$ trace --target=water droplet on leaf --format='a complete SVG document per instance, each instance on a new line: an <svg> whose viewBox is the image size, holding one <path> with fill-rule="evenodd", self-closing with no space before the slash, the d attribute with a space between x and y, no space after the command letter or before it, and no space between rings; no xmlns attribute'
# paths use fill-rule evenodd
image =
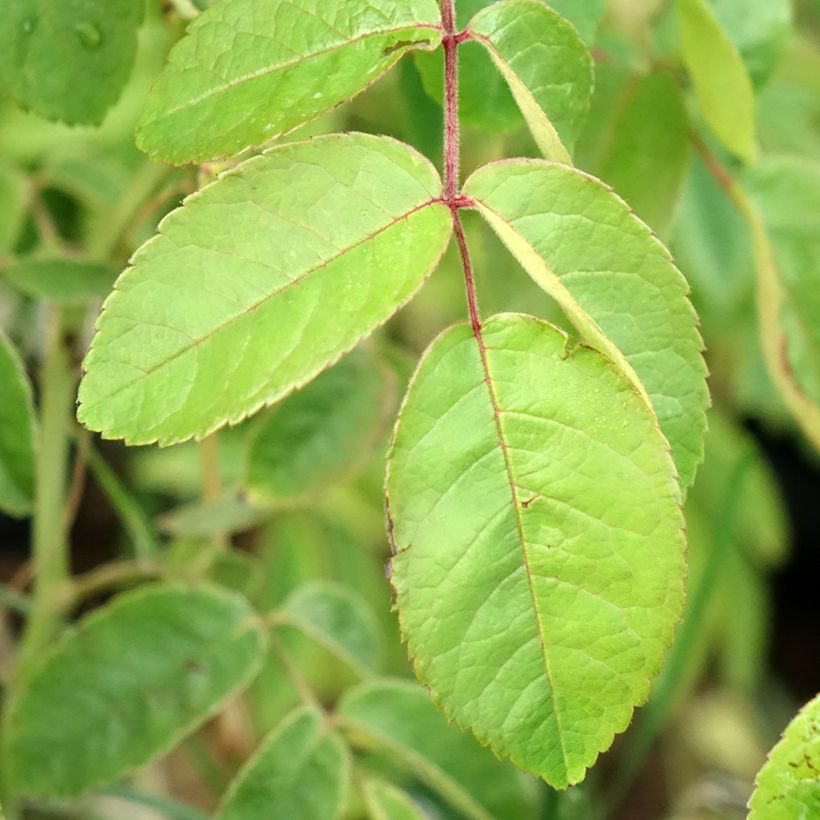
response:
<svg viewBox="0 0 820 820"><path fill-rule="evenodd" d="M35 20L30 18L24 19L21 24L21 29L24 34L31 34L34 30L36 26Z"/></svg>
<svg viewBox="0 0 820 820"><path fill-rule="evenodd" d="M83 47L90 49L96 49L100 47L103 38L101 30L96 24L88 22L82 22L76 24L74 28L75 32Z"/></svg>

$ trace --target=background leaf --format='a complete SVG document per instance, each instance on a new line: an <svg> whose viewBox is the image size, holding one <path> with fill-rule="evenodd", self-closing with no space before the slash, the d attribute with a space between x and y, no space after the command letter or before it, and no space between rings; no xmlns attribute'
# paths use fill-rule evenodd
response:
<svg viewBox="0 0 820 820"><path fill-rule="evenodd" d="M248 604L240 597L208 587L192 588L169 585L122 595L87 618L77 630L71 633L32 675L8 714L4 761L10 784L16 793L41 796L71 796L111 782L172 747L174 743L213 714L226 698L248 683L262 663L266 639Z"/></svg>
<svg viewBox="0 0 820 820"><path fill-rule="evenodd" d="M283 505L297 505L325 492L336 482L349 475L370 456L388 424L387 415L393 408L391 375L375 356L364 351L355 351L339 363L273 409L250 444L246 484L254 500Z"/></svg>
<svg viewBox="0 0 820 820"><path fill-rule="evenodd" d="M10 284L20 291L36 298L41 298L60 303L82 303L105 296L109 293L116 275L110 267L97 263L56 258L52 259L25 259L12 264L2 269L2 274Z"/></svg>
<svg viewBox="0 0 820 820"><path fill-rule="evenodd" d="M586 341L619 364L628 375L631 370L650 399L674 455L683 488L690 486L702 457L708 395L696 317L688 298L688 287L668 253L621 200L597 180L565 166L540 161L513 160L494 163L478 170L465 184L464 191L536 282L557 300Z"/></svg>
<svg viewBox="0 0 820 820"><path fill-rule="evenodd" d="M389 463L387 488L395 551L391 569L401 627L418 676L447 715L502 755L560 789L579 781L598 755L629 722L634 707L645 700L682 609L684 564L679 491L667 447L651 412L622 374L596 351L580 347L570 351L564 333L530 316L498 315L485 322L479 343L467 325L451 327L428 349L411 384L399 419Z"/></svg>
<svg viewBox="0 0 820 820"><path fill-rule="evenodd" d="M808 703L787 727L780 742L772 749L767 762L757 775L756 782L757 786L749 804L751 811L748 820L807 820L820 814L820 695Z"/></svg>
<svg viewBox="0 0 820 820"><path fill-rule="evenodd" d="M423 689L408 681L385 679L362 684L346 692L337 709L344 730L357 744L365 748L383 747L393 753L442 796L462 815L473 820L501 817L520 820L530 815L519 775L512 767L497 760L470 737L460 733L438 712Z"/></svg>
<svg viewBox="0 0 820 820"><path fill-rule="evenodd" d="M470 22L468 29L489 52L506 81L543 155L550 159L571 162L567 149L571 150L587 112L593 84L593 69L591 57L573 27L540 0L501 0L478 13Z"/></svg>
<svg viewBox="0 0 820 820"><path fill-rule="evenodd" d="M321 712L306 707L291 713L264 741L253 757L245 765L229 788L217 817L222 820L332 820L339 814L346 793L350 765L347 750L337 733L326 729Z"/></svg>
<svg viewBox="0 0 820 820"><path fill-rule="evenodd" d="M10 515L23 516L30 511L34 496L34 416L30 383L18 355L5 335L0 330L0 432L0 509Z"/></svg>
<svg viewBox="0 0 820 820"><path fill-rule="evenodd" d="M707 0L676 0L677 17L680 30L683 60L689 72L701 110L709 126L728 149L748 163L755 162L757 155L754 94L750 78L737 50L722 28Z"/></svg>
<svg viewBox="0 0 820 820"><path fill-rule="evenodd" d="M440 202L441 182L431 164L406 146L388 138L360 135L331 135L280 147L245 163L193 196L163 221L159 234L139 250L106 303L85 366L87 373L80 387L79 419L90 428L133 444L157 441L167 444L205 435L228 422L234 423L309 381L387 319L414 294L442 255L452 230L449 210Z"/></svg>
<svg viewBox="0 0 820 820"><path fill-rule="evenodd" d="M234 154L247 146L262 144L312 119L359 92L386 71L410 48L435 48L440 42L440 11L435 0L373 0L366 5L340 3L336 0L236 0L211 6L189 26L189 34L174 47L165 70L156 83L138 131L138 143L151 154L176 163L199 161Z"/></svg>
<svg viewBox="0 0 820 820"><path fill-rule="evenodd" d="M425 820L426 816L405 792L386 782L371 780L364 784L364 794L368 809L368 816L373 820Z"/></svg>
<svg viewBox="0 0 820 820"><path fill-rule="evenodd" d="M6 6L3 24L0 28L0 79L20 105L52 120L60 120L70 124L97 124L120 95L132 69L137 47L137 30L143 18L144 4L141 0L107 0L103 3L92 0L16 0Z"/></svg>

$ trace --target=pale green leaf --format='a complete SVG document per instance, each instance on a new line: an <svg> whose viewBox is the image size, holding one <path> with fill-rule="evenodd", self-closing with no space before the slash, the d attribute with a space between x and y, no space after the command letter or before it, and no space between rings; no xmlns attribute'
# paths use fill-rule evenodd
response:
<svg viewBox="0 0 820 820"><path fill-rule="evenodd" d="M426 815L412 800L405 792L393 785L382 781L369 780L364 783L363 791L368 810L368 817L372 820L426 820Z"/></svg>
<svg viewBox="0 0 820 820"><path fill-rule="evenodd" d="M305 502L323 493L335 482L349 475L370 456L386 428L391 404L392 383L387 371L374 356L361 351L355 351L313 382L275 407L251 442L245 483L253 499L288 506Z"/></svg>
<svg viewBox="0 0 820 820"><path fill-rule="evenodd" d="M690 486L702 456L702 442L706 426L705 413L709 400L696 317L688 299L688 287L667 251L619 198L597 180L565 166L543 161L511 160L484 166L467 181L464 191L536 282L558 302L586 341L613 360L649 399L671 446L683 488Z"/></svg>
<svg viewBox="0 0 820 820"><path fill-rule="evenodd" d="M137 49L137 30L143 18L144 3L138 0L16 0L6 6L0 33L0 80L21 106L47 118L73 124L85 123L99 124L106 112L117 100L130 75Z"/></svg>
<svg viewBox="0 0 820 820"><path fill-rule="evenodd" d="M382 650L382 638L379 625L373 613L361 598L340 584L326 581L315 581L298 588L289 596L276 614L278 623L294 626L350 665L360 674L366 675L375 672L381 664Z"/></svg>
<svg viewBox="0 0 820 820"><path fill-rule="evenodd" d="M792 0L710 0L715 16L739 52L755 85L760 86L766 82L776 67L782 54L792 28Z"/></svg>
<svg viewBox="0 0 820 820"><path fill-rule="evenodd" d="M365 748L382 748L401 760L463 816L472 820L492 820L501 816L507 820L524 820L532 815L518 773L510 766L497 760L471 738L458 732L435 708L426 693L415 684L405 680L386 679L362 684L346 693L336 709L343 728L355 743Z"/></svg>
<svg viewBox="0 0 820 820"><path fill-rule="evenodd" d="M786 401L808 438L820 449L820 238L817 231L816 215L820 212L820 165L806 160L781 158L768 160L747 174L746 180L751 201L744 206L755 240L759 276L758 297L762 342L771 374Z"/></svg>
<svg viewBox="0 0 820 820"><path fill-rule="evenodd" d="M26 259L14 263L2 269L2 274L10 284L22 292L34 297L45 299L60 303L82 303L103 297L109 293L115 278L115 272L107 266L91 262L82 262L65 259Z"/></svg>
<svg viewBox="0 0 820 820"><path fill-rule="evenodd" d="M803 708L787 727L780 742L772 750L767 761L756 777L756 788L749 803L750 813L749 820L813 820L820 815L820 696L817 696Z"/></svg>
<svg viewBox="0 0 820 820"><path fill-rule="evenodd" d="M251 145L259 145L289 131L350 98L382 75L410 48L434 49L441 41L440 11L435 0L375 0L366 4L341 3L336 0L235 0L214 4L190 25L188 35L172 49L168 65L155 85L138 131L138 143L151 154L176 163L206 160L235 153Z"/></svg>
<svg viewBox="0 0 820 820"><path fill-rule="evenodd" d="M677 17L681 36L682 56L689 72L700 107L706 121L715 134L729 150L748 163L754 162L757 156L754 91L749 75L738 52L716 18L708 0L676 0Z"/></svg>
<svg viewBox="0 0 820 820"><path fill-rule="evenodd" d="M688 117L678 83L668 75L657 73L642 78L628 88L625 95L619 98L619 115L614 125L614 133L597 174L612 187L659 236L668 236L689 166L690 144Z"/></svg>
<svg viewBox="0 0 820 820"><path fill-rule="evenodd" d="M288 715L282 722L262 743L260 747L239 773L231 785L217 814L218 820L331 820L337 817L343 805L348 786L350 764L347 750L337 733L328 728L321 713L309 708L300 708Z"/></svg>
<svg viewBox="0 0 820 820"><path fill-rule="evenodd" d="M430 163L406 146L387 138L356 134L328 136L283 146L244 163L192 197L162 222L159 234L140 249L105 304L85 367L87 372L80 386L79 421L109 437L122 437L129 443L173 443L195 436L199 439L228 422L235 423L311 380L390 317L417 291L444 251L452 229L450 211L441 201L441 181Z"/></svg>
<svg viewBox="0 0 820 820"><path fill-rule="evenodd" d="M27 685L10 707L4 749L5 769L14 792L40 796L70 796L109 783L172 748L177 741L216 712L225 699L246 685L261 666L265 650L265 635L245 599L212 587L154 586L123 595L87 618L76 631L72 631L27 681Z"/></svg>
<svg viewBox="0 0 820 820"><path fill-rule="evenodd" d="M183 538L206 538L221 534L237 533L253 529L272 517L272 510L252 503L241 494L235 491L227 491L215 501L197 501L185 504L161 516L156 523L161 531Z"/></svg>
<svg viewBox="0 0 820 820"><path fill-rule="evenodd" d="M25 516L31 509L34 496L35 475L34 456L34 413L32 403L31 387L20 358L4 334L0 331L0 414L0 510L14 516Z"/></svg>
<svg viewBox="0 0 820 820"><path fill-rule="evenodd" d="M466 30L488 50L498 69L504 77L543 155L550 159L571 163L569 153L587 113L593 85L593 69L590 55L574 28L540 0L502 0L477 13Z"/></svg>
<svg viewBox="0 0 820 820"><path fill-rule="evenodd" d="M0 254L5 254L13 249L22 228L26 209L26 192L24 176L12 168L0 167Z"/></svg>
<svg viewBox="0 0 820 820"><path fill-rule="evenodd" d="M571 350L565 333L533 317L506 314L486 321L478 340L469 326L457 325L440 336L427 351L407 392L390 457L387 488L395 551L391 569L401 627L418 676L447 715L495 751L559 789L580 781L598 756L629 723L634 707L646 701L650 678L657 673L682 610L685 538L674 466L653 414L624 375L597 351L582 346Z"/></svg>

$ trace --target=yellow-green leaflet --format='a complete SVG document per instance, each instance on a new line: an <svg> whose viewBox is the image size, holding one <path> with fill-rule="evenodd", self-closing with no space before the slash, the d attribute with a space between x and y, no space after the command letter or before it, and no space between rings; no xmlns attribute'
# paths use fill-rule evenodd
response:
<svg viewBox="0 0 820 820"><path fill-rule="evenodd" d="M358 134L329 136L283 146L244 163L192 197L163 221L158 234L138 251L105 304L85 367L78 417L89 428L133 444L170 443L203 436L229 422L233 424L311 380L388 319L416 292L444 252L452 229L449 209L440 202L442 184L430 161L393 139Z"/></svg>
<svg viewBox="0 0 820 820"><path fill-rule="evenodd" d="M448 717L496 752L560 789L579 781L598 756L629 723L633 708L647 698L650 677L658 671L683 605L684 536L678 483L666 443L648 406L621 372L598 352L582 347L570 350L565 333L532 317L502 313L485 322L480 343L468 325L455 325L432 343L415 374L399 418L389 462L387 489L395 552L391 571L402 632L419 678Z"/></svg>

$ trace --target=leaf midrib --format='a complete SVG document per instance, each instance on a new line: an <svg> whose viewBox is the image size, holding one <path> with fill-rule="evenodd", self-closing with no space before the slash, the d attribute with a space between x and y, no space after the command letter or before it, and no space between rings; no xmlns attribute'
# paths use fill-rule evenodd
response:
<svg viewBox="0 0 820 820"><path fill-rule="evenodd" d="M544 667L549 689L549 696L558 731L558 742L564 766L564 778L569 780L569 768L555 695L555 689L551 672L548 653L541 623L541 615L534 587L527 549L527 543L520 511L520 505L510 457L501 420L502 411L498 402L494 387L481 325L473 327L473 335L478 347L485 382L493 413L498 439L504 462L506 475L509 483L522 557L534 614Z"/></svg>
<svg viewBox="0 0 820 820"><path fill-rule="evenodd" d="M372 37L383 36L412 30L427 29L440 34L441 27L430 23L419 23L399 26L387 29L378 29L349 39L343 40L333 45L298 57L282 63L270 64L210 89L173 107L164 110L157 115L145 121L142 127L149 125L171 116L183 110L197 106L202 102L215 96L226 93L244 84L287 69L321 56L329 54ZM400 50L394 53L396 59L402 55Z"/></svg>
<svg viewBox="0 0 820 820"><path fill-rule="evenodd" d="M220 333L236 321L255 311L291 287L303 282L313 274L324 269L348 253L371 241L403 220L428 207L440 202L440 198L431 198L426 201L393 218L389 222L311 268L229 318L202 336L193 340L147 369L142 370L140 375L111 392L91 403L83 402L82 406L85 411L89 411L120 393L129 389L135 384L141 382L172 362ZM140 264L136 264L131 270L136 270Z"/></svg>

